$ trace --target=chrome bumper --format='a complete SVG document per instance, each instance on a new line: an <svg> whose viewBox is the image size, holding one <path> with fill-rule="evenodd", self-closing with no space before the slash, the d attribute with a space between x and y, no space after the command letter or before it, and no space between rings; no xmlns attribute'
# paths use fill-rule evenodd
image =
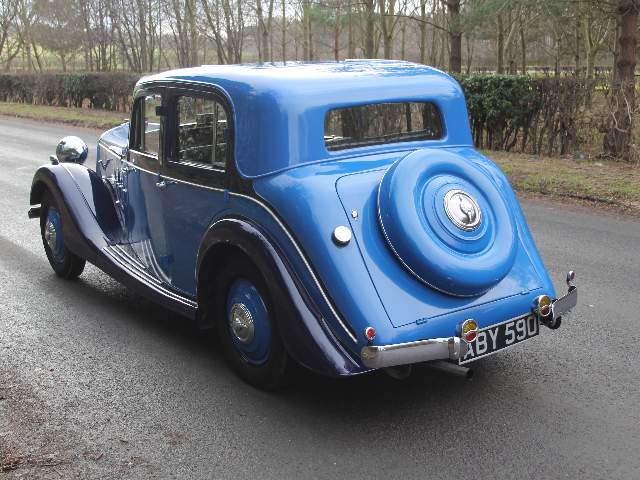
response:
<svg viewBox="0 0 640 480"><path fill-rule="evenodd" d="M361 353L362 363L369 368L381 368L440 360L447 360L456 361L465 355L468 347L466 342L458 337L449 337L423 340L412 342L379 346L366 346L362 348ZM555 300L552 305L552 322L541 322L553 329L560 327L559 318L577 305L577 287L571 285L566 295Z"/></svg>
<svg viewBox="0 0 640 480"><path fill-rule="evenodd" d="M553 318L555 319L567 313L574 308L577 304L578 294L577 287L572 285L569 289L568 293L564 296L555 300L552 305Z"/></svg>
<svg viewBox="0 0 640 480"><path fill-rule="evenodd" d="M453 360L457 360L467 352L467 344L460 337L443 338L429 339L405 343L381 346L365 346L361 351L361 358L364 365L369 368L381 368L446 359Z"/></svg>

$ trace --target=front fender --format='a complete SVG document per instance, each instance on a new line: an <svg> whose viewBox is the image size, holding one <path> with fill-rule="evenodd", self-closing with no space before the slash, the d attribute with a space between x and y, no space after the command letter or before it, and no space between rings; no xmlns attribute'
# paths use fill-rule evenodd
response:
<svg viewBox="0 0 640 480"><path fill-rule="evenodd" d="M227 218L216 222L210 227L204 238L199 251L197 264L198 280L198 292L202 292L201 282L206 281L204 273L212 258L216 258L216 253L231 247L239 250L252 260L263 276L279 288L272 289L273 301L280 332L287 351L297 362L315 372L331 376L343 376L361 373L368 371L338 340L331 331L322 315L288 261L281 251L257 226L244 218Z"/></svg>
<svg viewBox="0 0 640 480"><path fill-rule="evenodd" d="M121 241L122 231L111 195L103 181L96 173L81 165L75 164L42 165L36 172L33 179L30 194L30 204L35 205L41 203L44 192L49 191L59 207L68 248L77 255L94 262L98 253L109 243Z"/></svg>

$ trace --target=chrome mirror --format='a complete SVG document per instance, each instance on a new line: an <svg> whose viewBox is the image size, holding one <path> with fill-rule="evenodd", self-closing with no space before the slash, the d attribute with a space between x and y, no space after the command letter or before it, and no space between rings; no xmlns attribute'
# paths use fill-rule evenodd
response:
<svg viewBox="0 0 640 480"><path fill-rule="evenodd" d="M88 148L85 142L77 136L68 136L61 139L56 148L56 156L59 162L69 162L83 164L86 160L88 156Z"/></svg>

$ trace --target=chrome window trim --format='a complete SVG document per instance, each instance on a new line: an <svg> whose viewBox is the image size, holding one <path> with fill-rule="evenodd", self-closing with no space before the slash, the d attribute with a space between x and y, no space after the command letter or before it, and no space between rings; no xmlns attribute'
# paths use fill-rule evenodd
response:
<svg viewBox="0 0 640 480"><path fill-rule="evenodd" d="M227 189L202 185L164 175L161 176L164 179L177 182L200 188L221 192L228 192L229 195L250 200L262 207L276 222L285 233L303 262L307 270L321 294L323 299L328 306L335 319L354 343L357 343L357 339L344 322L334 307L328 296L300 247L287 228L268 206L256 198L246 195L230 191ZM152 172L141 167L127 160L123 161L138 169L151 174L157 174L157 172ZM219 222L226 219L222 218L213 223L215 224Z"/></svg>
<svg viewBox="0 0 640 480"><path fill-rule="evenodd" d="M204 163L196 162L191 162L172 160L167 160L166 165L169 167L176 167L174 166L182 167L186 167L203 170L203 171L212 172L223 174L227 173L226 169L213 166L214 165Z"/></svg>

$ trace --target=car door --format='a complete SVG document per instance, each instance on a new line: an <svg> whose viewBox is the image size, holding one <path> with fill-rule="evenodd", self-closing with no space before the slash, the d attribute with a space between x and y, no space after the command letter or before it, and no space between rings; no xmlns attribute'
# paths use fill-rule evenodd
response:
<svg viewBox="0 0 640 480"><path fill-rule="evenodd" d="M164 120L163 116L164 88L150 88L139 93L134 103L129 150L123 183L126 187L126 198L124 214L128 234L129 246L135 257L147 272L163 283L170 283L170 266L172 258L167 239L163 214L162 190L166 185L160 176L160 169L165 149L164 140Z"/></svg>
<svg viewBox="0 0 640 480"><path fill-rule="evenodd" d="M225 99L214 91L208 91L183 88L174 88L168 93L167 152L161 173L168 186L162 192L163 211L168 244L173 261L169 267L172 288L190 295L195 295L196 285L195 275L198 250L203 237L212 222L225 208L225 192L228 185L228 166L231 154L230 138L231 140L230 108Z"/></svg>

